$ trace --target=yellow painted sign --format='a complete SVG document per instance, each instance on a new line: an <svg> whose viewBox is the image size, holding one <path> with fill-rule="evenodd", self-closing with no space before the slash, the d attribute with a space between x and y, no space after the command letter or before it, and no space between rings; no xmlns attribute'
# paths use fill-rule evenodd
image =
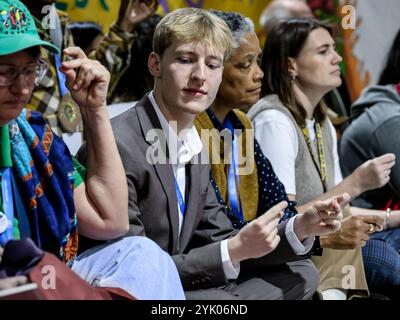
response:
<svg viewBox="0 0 400 320"><path fill-rule="evenodd" d="M110 0L56 0L57 7L61 10L66 11L70 16L73 21L88 21L95 22L103 26L103 31L107 33L109 26L117 19L120 3L120 1Z"/></svg>
<svg viewBox="0 0 400 320"><path fill-rule="evenodd" d="M253 21L256 27L256 31L258 31L258 23L260 14L270 0L159 0L159 4L158 13L163 15L178 8L187 7L199 7L208 9L212 8L213 9L229 11L236 11L241 13L246 16L250 17ZM57 7L60 9L68 12L72 20L77 21L91 21L99 23L103 26L104 31L107 31L110 24L117 18L119 9L120 1L116 0L57 0Z"/></svg>

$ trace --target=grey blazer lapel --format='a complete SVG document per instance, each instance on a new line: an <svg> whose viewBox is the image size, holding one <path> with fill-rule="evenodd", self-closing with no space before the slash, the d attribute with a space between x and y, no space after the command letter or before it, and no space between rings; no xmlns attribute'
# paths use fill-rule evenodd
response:
<svg viewBox="0 0 400 320"><path fill-rule="evenodd" d="M197 217L197 211L199 203L200 192L199 177L199 171L196 166L191 163L188 164L189 167L190 183L188 195L188 199L186 199L186 211L181 232L180 239L180 252L183 252L186 247L191 239L196 225L200 217Z"/></svg>
<svg viewBox="0 0 400 320"><path fill-rule="evenodd" d="M168 152L168 148L166 147L167 150L163 150L167 163L153 163L154 168L168 200L168 214L170 218L170 226L173 236L173 254L177 253L179 246L179 214L177 204L177 200L173 172L172 167L169 163ZM146 96L137 104L136 109L144 140L150 145L152 143L146 140L147 133L151 130L158 129L162 131L160 122L154 109L148 97ZM163 140L163 137L159 138Z"/></svg>

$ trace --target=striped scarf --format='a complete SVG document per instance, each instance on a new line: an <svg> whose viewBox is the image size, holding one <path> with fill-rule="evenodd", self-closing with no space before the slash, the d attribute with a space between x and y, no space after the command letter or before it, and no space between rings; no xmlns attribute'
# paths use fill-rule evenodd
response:
<svg viewBox="0 0 400 320"><path fill-rule="evenodd" d="M77 227L77 220L73 198L74 178L74 167L69 150L60 138L53 134L40 113L24 109L19 117L9 123L11 151L15 174L27 214L29 223L30 235L38 247L56 255L65 262L72 260L76 255L78 242Z"/></svg>

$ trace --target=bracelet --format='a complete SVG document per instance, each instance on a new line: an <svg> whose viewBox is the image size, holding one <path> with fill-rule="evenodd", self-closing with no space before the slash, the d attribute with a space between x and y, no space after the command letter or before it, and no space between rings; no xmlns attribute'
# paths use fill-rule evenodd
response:
<svg viewBox="0 0 400 320"><path fill-rule="evenodd" d="M389 229L390 218L391 216L391 210L392 212L391 208L387 208L385 218L385 223L386 229Z"/></svg>

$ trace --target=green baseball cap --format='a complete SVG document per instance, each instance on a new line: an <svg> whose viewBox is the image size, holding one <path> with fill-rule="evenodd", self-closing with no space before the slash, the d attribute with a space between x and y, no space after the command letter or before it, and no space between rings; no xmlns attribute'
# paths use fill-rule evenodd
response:
<svg viewBox="0 0 400 320"><path fill-rule="evenodd" d="M42 46L54 53L59 53L58 48L48 42L41 40L36 28L34 19L29 11L24 4L17 0L0 0L0 55L6 55L18 52L34 46Z"/></svg>

